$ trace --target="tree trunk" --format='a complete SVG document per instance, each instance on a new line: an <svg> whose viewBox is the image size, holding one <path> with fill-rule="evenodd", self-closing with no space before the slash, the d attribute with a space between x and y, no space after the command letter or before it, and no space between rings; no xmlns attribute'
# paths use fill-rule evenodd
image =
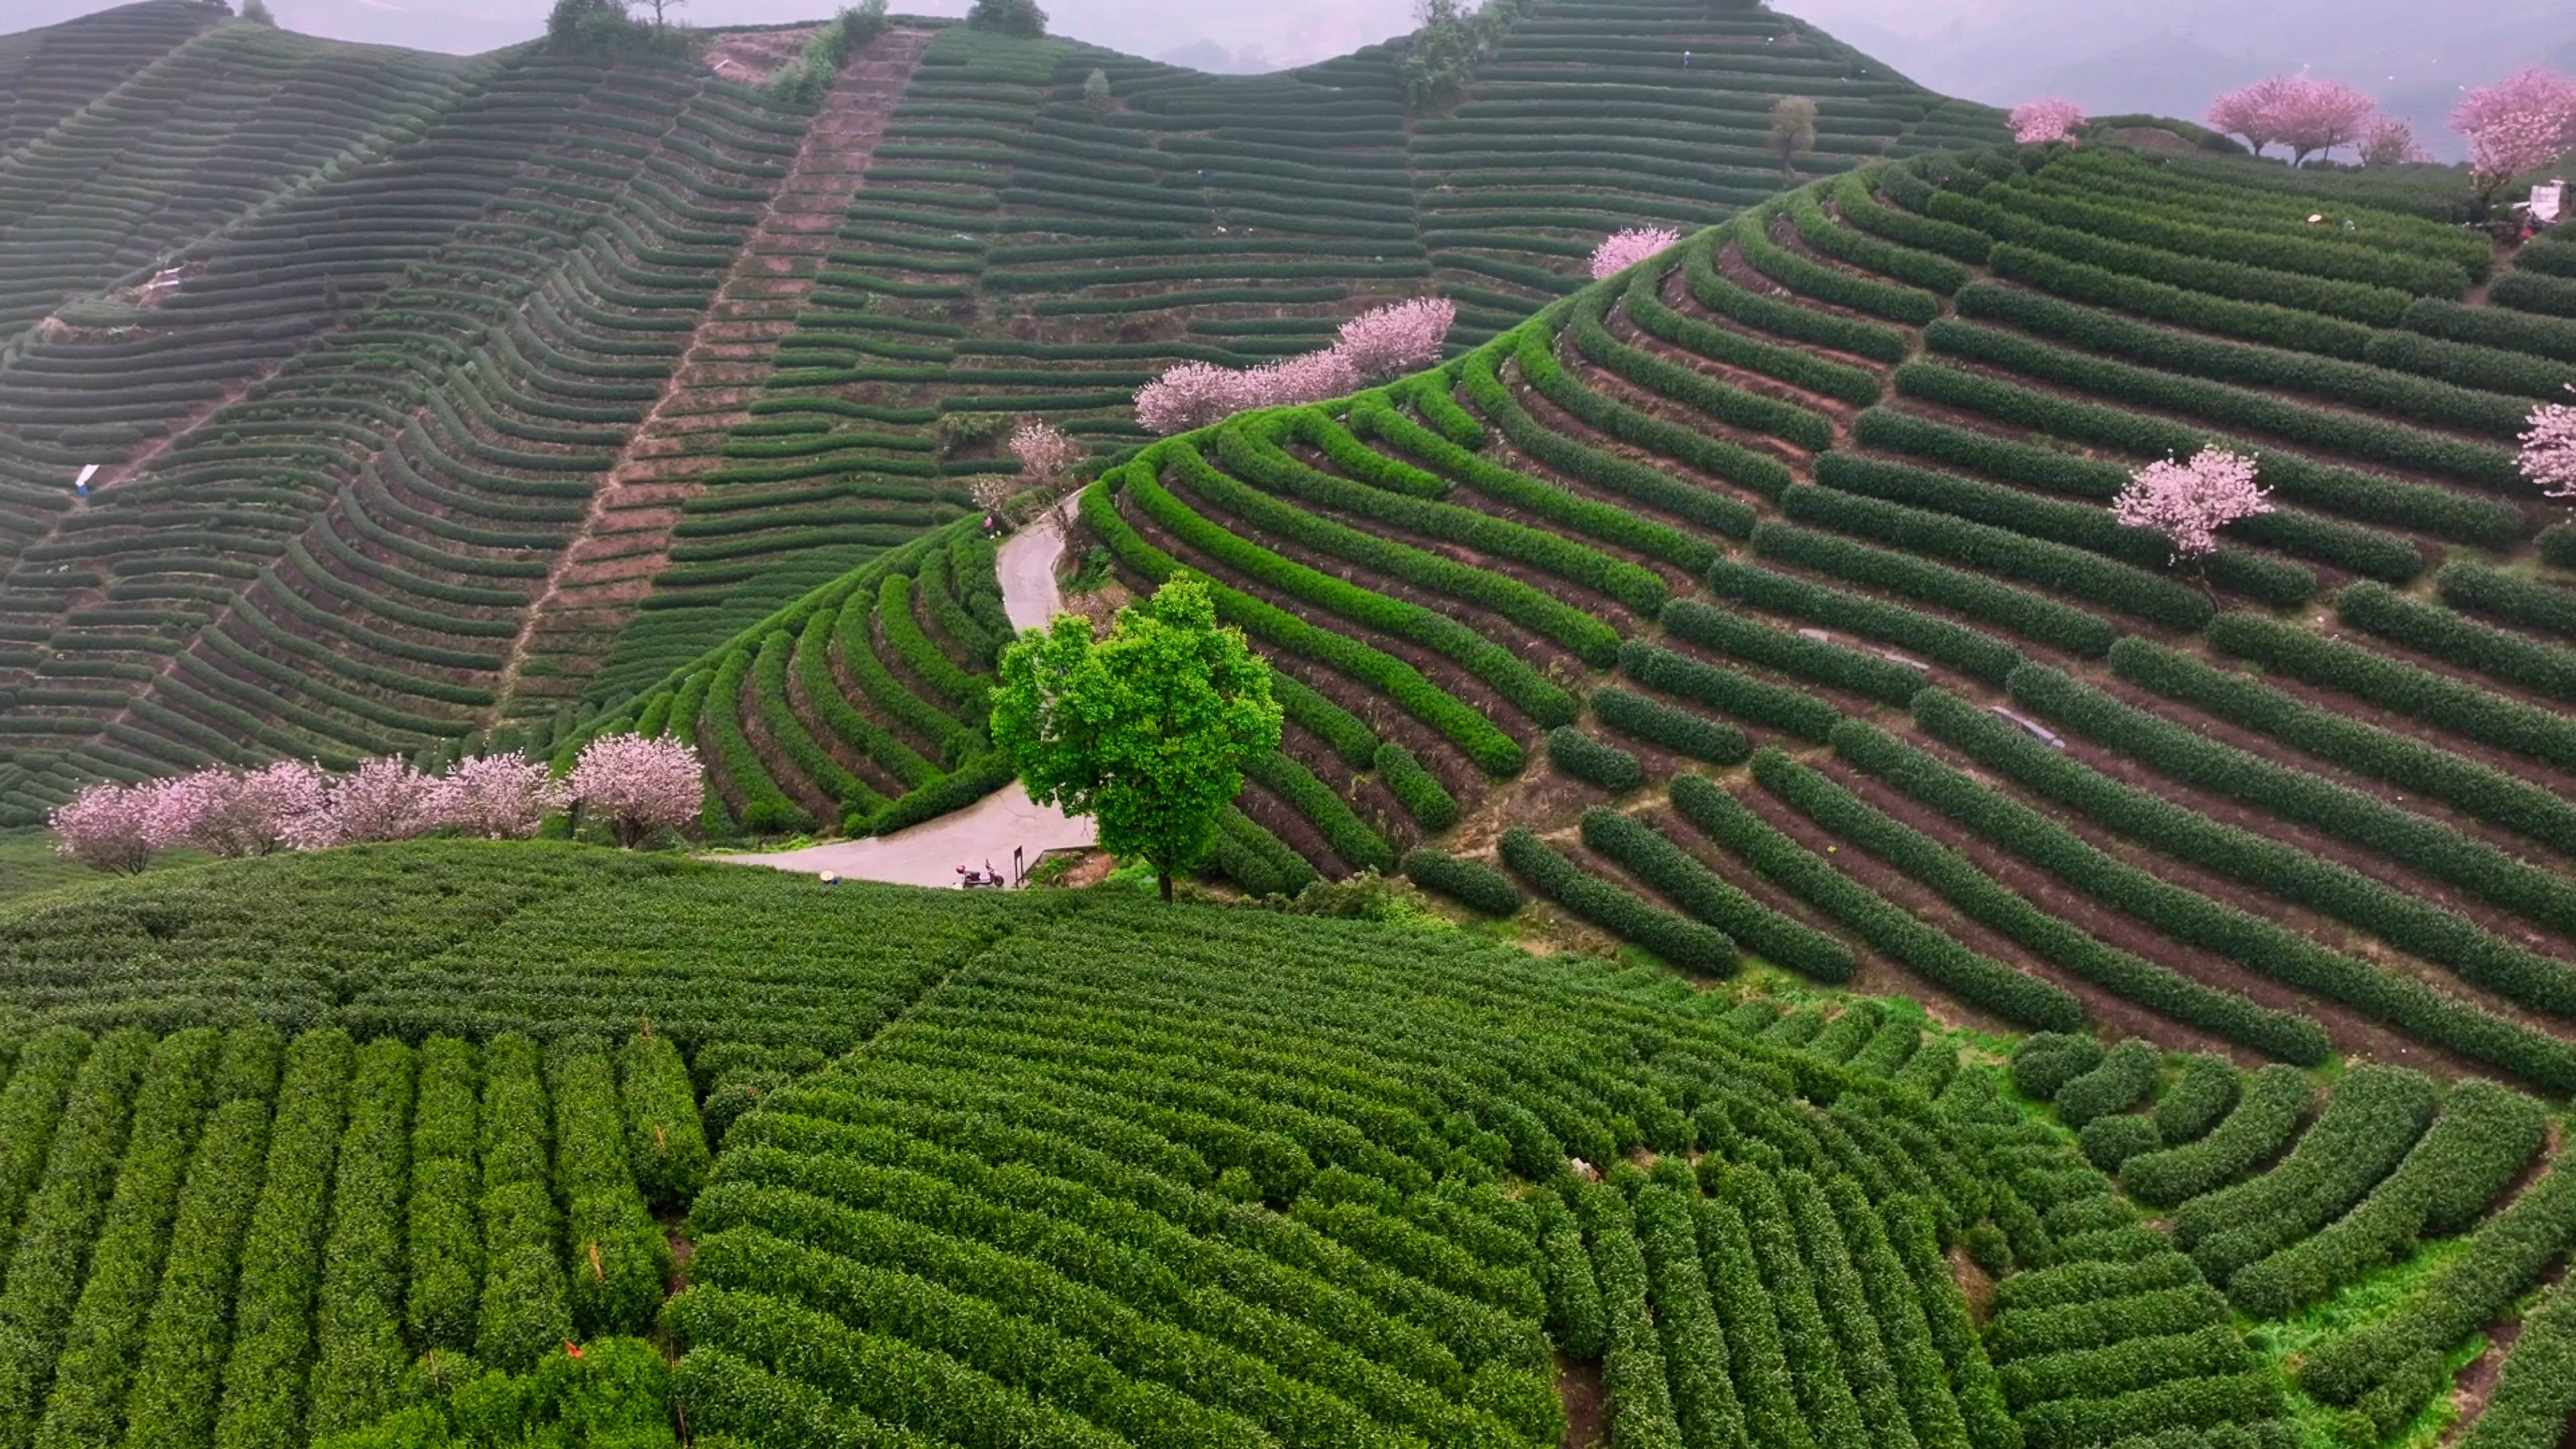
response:
<svg viewBox="0 0 2576 1449"><path fill-rule="evenodd" d="M1167 863L1156 862L1161 898L1165 904L1173 903L1174 898L1174 886L1172 872Z"/></svg>

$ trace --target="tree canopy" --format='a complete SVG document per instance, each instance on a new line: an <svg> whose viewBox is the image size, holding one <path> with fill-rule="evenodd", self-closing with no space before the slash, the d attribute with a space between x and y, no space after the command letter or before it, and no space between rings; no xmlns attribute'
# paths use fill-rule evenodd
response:
<svg viewBox="0 0 2576 1449"><path fill-rule="evenodd" d="M1269 666L1251 652L1239 630L1218 624L1213 596L1205 581L1183 575L1168 581L1151 599L1123 609L1105 640L1080 616L1061 615L1045 630L1029 629L1004 653L991 713L992 738L1035 799L1098 820L1100 844L1115 855L1140 857L1154 865L1168 901L1175 876L1205 857L1219 813L1242 789L1242 764L1279 747L1283 712L1272 696Z"/></svg>

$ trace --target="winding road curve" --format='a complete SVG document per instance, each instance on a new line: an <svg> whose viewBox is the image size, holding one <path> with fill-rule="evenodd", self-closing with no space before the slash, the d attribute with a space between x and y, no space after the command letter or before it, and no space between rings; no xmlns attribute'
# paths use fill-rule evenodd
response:
<svg viewBox="0 0 2576 1449"><path fill-rule="evenodd" d="M926 886L955 886L958 866L991 866L1008 873L1014 848L1023 849L1031 867L1046 850L1090 846L1096 842L1096 822L1033 803L1022 783L1017 782L965 809L890 836L812 846L782 853L719 855L718 860L814 874L829 871L846 878ZM1002 543L996 563L1007 615L1014 628L1042 625L1063 606L1054 571L1066 545L1065 528L1078 494Z"/></svg>

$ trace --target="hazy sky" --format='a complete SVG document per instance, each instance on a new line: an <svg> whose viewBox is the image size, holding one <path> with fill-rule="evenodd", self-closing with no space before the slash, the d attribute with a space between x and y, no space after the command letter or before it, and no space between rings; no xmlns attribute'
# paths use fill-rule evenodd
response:
<svg viewBox="0 0 2576 1449"><path fill-rule="evenodd" d="M2003 106L2049 92L2067 94L2098 115L2136 109L2197 117L2214 91L2275 71L2306 69L2359 83L2439 146L2444 119L2461 86L2486 82L2521 64L2545 62L2576 69L2576 5L2567 0L2482 0L2476 5L2426 5L2420 0L1947 0L1775 0L1776 8L1809 19L1933 89ZM1411 29L1414 0L1044 0L1055 32L1138 54L1219 69L1277 68L1308 63ZM551 0L268 0L283 25L335 37L476 53L538 34ZM682 17L701 26L819 18L841 0L689 0ZM0 0L0 27L46 24L110 6L107 0ZM961 14L969 0L894 0L898 12Z"/></svg>

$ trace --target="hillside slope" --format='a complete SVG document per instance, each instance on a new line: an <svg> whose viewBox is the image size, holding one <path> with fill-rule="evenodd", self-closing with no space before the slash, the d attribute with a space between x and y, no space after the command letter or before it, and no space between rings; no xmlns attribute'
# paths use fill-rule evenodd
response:
<svg viewBox="0 0 2576 1449"><path fill-rule="evenodd" d="M1705 222L1767 192L1774 177L1756 146L1762 110L1789 89L1823 97L1817 168L1995 134L1993 113L1944 103L1790 20L1765 14L1545 0L1512 30L1452 112L1408 123L1383 48L1279 78L1210 78L1059 41L1016 41L904 21L861 51L816 105L797 104L670 60L613 64L526 48L466 61L309 41L180 0L148 1L7 42L15 75L0 227L0 727L0 815L31 822L84 778L138 778L212 760L437 751L489 737L542 747L831 579L968 511L965 477L994 469L989 415L1044 415L1110 443L1126 434L1125 397L1157 368L1190 356L1244 362L1293 350L1371 300L1442 287L1490 330L1554 291L1600 229L1630 221ZM918 783L842 760L870 795L833 785L803 804L814 816ZM1107 115L1079 104L1092 69L1114 76ZM1678 125L1703 149L1675 163L1663 138ZM774 64L801 38L790 30L753 47ZM1530 152L1535 127L1566 144Z"/></svg>

